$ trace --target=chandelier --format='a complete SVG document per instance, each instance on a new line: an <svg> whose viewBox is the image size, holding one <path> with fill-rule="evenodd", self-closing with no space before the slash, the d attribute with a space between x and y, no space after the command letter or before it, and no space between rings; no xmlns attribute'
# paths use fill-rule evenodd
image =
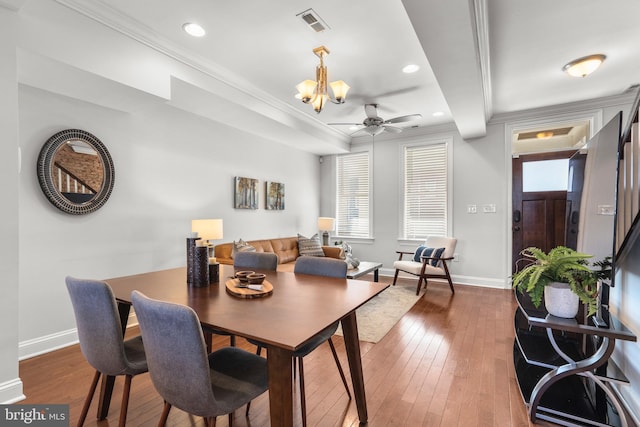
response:
<svg viewBox="0 0 640 427"><path fill-rule="evenodd" d="M302 100L305 104L311 104L317 113L321 112L327 100L337 104L341 104L345 102L346 95L350 87L342 80L336 81L329 83L331 87L334 97L331 98L327 89L327 69L322 59L331 52L324 46L320 46L312 50L320 59L320 63L316 68L316 80L306 80L295 86L299 93L295 96Z"/></svg>

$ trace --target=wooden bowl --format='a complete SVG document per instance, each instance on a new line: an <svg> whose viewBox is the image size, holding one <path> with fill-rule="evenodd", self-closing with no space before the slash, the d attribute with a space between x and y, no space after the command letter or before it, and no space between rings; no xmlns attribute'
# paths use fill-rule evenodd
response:
<svg viewBox="0 0 640 427"><path fill-rule="evenodd" d="M247 277L249 285L250 284L254 284L256 285L261 284L264 282L266 275L261 273L255 273L253 274L249 274Z"/></svg>
<svg viewBox="0 0 640 427"><path fill-rule="evenodd" d="M256 272L252 271L238 271L237 273L236 271L235 277L239 279L241 283L242 282L247 282L248 280L248 276L253 274Z"/></svg>

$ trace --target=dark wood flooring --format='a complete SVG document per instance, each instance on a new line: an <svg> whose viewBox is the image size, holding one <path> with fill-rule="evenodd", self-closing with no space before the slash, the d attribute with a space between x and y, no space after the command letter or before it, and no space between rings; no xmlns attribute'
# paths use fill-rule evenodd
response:
<svg viewBox="0 0 640 427"><path fill-rule="evenodd" d="M369 426L461 426L530 426L514 375L512 349L514 335L513 316L516 306L511 291L457 285L453 296L445 283L431 282L426 293L378 344L361 342L361 348L369 414ZM70 404L70 425L76 425L93 373L91 368L82 356L78 345L65 348L20 362L20 374L27 399L19 403ZM359 425L354 402L348 400L327 344L305 358L305 373L308 426L355 426ZM146 373L133 379L127 422L131 426L155 426L162 410L162 401ZM234 426L269 426L268 393L252 402L249 418L244 417L244 408L235 412ZM95 417L97 404L94 400L85 426L117 426L123 379L118 377L108 419L98 422ZM167 426L204 426L204 421L173 408ZM334 340L344 366L348 367L342 338L337 336ZM228 337L215 337L214 346L228 345ZM238 345L253 352L253 346L239 338ZM219 417L217 426L228 426L227 417ZM298 404L296 408L296 423L301 424ZM381 281L390 281L389 277L381 277Z"/></svg>

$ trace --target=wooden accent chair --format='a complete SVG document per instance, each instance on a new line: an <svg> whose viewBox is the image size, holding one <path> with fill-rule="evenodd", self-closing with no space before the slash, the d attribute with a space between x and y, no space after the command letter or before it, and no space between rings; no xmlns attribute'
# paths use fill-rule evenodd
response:
<svg viewBox="0 0 640 427"><path fill-rule="evenodd" d="M457 238L445 237L428 237L421 248L435 249L433 252L426 251L427 256L423 256L414 252L396 251L399 255L398 260L394 262L395 273L394 278L393 285L395 285L399 272L402 271L419 277L416 292L418 296L423 283L426 291L428 278L435 278L446 279L453 294L455 292L447 263L447 261L452 261L457 242ZM403 259L403 255L413 255L412 260ZM443 249L440 256L434 256L437 249Z"/></svg>
<svg viewBox="0 0 640 427"><path fill-rule="evenodd" d="M215 426L217 416L228 414L230 427L233 425L233 412L268 390L267 360L237 347L224 347L208 355L200 322L196 313L189 307L171 303L150 299L138 291L133 291L132 300L146 348L150 375L155 388L165 401L164 406L158 425L164 426L172 406L194 415L204 417L206 427Z"/></svg>
<svg viewBox="0 0 640 427"><path fill-rule="evenodd" d="M304 345L304 346L293 353L294 370L296 360L299 373L300 391L302 422L303 427L307 427L303 358L309 354L322 344L328 342L348 397L351 399L351 395L346 378L333 343L332 338L338 328L339 322L338 321L326 328ZM302 256L297 259L294 269L294 274L305 274L339 278L345 278L347 271L347 264L342 260L326 257L306 256ZM253 340L248 340L257 346L257 355L261 354L261 350L264 344Z"/></svg>
<svg viewBox="0 0 640 427"><path fill-rule="evenodd" d="M125 426L132 377L148 371L145 353L141 337L137 336L128 340L123 339L124 331L114 295L108 284L102 281L66 277L65 281L72 304L75 316L81 350L84 357L96 371L87 396L77 426L83 426L99 380L102 374L109 376L125 375L125 382L120 413L119 426ZM99 419L104 415L98 414Z"/></svg>

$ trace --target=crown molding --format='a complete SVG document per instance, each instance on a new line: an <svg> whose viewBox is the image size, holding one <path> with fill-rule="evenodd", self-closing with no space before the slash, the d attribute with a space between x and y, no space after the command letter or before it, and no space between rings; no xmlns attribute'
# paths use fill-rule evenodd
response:
<svg viewBox="0 0 640 427"><path fill-rule="evenodd" d="M488 118L492 116L493 105L492 100L492 93L489 34L489 24L487 2L486 0L473 0L473 6L476 40L477 54L479 62L485 108L485 117Z"/></svg>
<svg viewBox="0 0 640 427"><path fill-rule="evenodd" d="M496 114L489 120L489 124L500 124L538 117L551 116L572 113L577 111L598 109L628 104L632 103L636 94L625 92L624 94L587 100L530 109L513 112Z"/></svg>

